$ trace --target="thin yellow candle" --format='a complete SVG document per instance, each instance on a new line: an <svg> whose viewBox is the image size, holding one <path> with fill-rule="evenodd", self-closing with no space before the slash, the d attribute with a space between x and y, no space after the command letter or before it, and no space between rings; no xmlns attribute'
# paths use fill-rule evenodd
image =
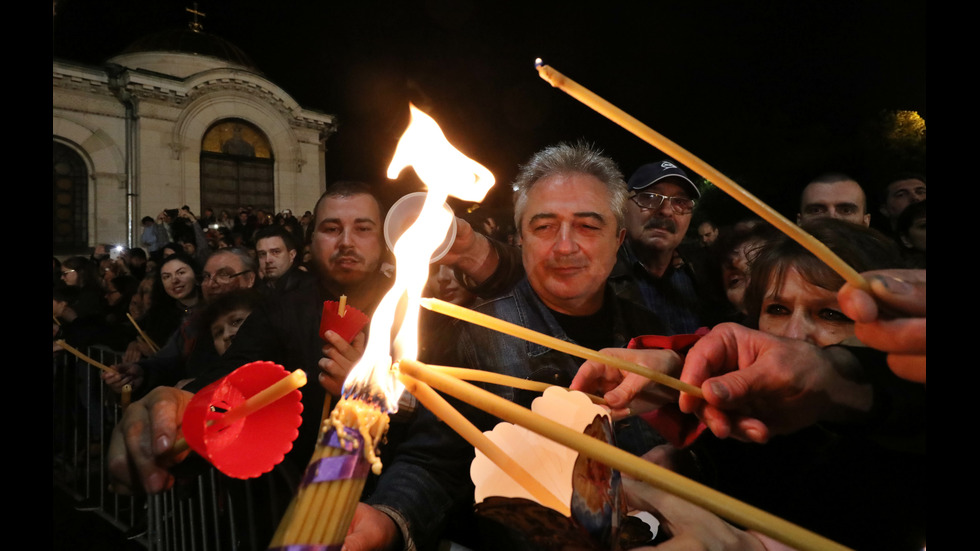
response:
<svg viewBox="0 0 980 551"><path fill-rule="evenodd" d="M539 392L543 392L548 388L556 385L514 377L482 370L427 364L430 368L463 380L484 382ZM598 405L607 405L606 399L587 393L583 393L594 403Z"/></svg>
<svg viewBox="0 0 980 551"><path fill-rule="evenodd" d="M401 372L509 422L522 426L632 477L680 497L746 528L758 531L801 551L807 550L822 551L848 549L835 542L752 506L737 500L606 443L564 426L478 387L428 368L425 364L411 360L401 360L398 365Z"/></svg>
<svg viewBox="0 0 980 551"><path fill-rule="evenodd" d="M338 306L338 314L340 317L344 317L346 313L346 305L347 299L346 295L341 295Z"/></svg>
<svg viewBox="0 0 980 551"><path fill-rule="evenodd" d="M123 411L129 406L131 400L132 392L132 385L127 383L123 385L122 390L121 397L120 406Z"/></svg>
<svg viewBox="0 0 980 551"><path fill-rule="evenodd" d="M478 449L503 471L524 488L540 503L566 516L570 515L569 505L553 494L519 464L428 385L404 373L400 373L399 378L406 388L412 394L431 412L448 425L475 448Z"/></svg>
<svg viewBox="0 0 980 551"><path fill-rule="evenodd" d="M91 358L77 349L69 345L63 340L58 340L57 342L61 347L87 363L99 369L108 373L118 374L117 371Z"/></svg>
<svg viewBox="0 0 980 551"><path fill-rule="evenodd" d="M703 399L703 393L700 388L644 366L618 358L566 341L460 306L434 298L422 298L419 303L427 309L544 346L578 357L603 363L608 366L645 376L655 382ZM664 350L664 361L672 363L673 367L680 367L680 357L674 352Z"/></svg>
<svg viewBox="0 0 980 551"><path fill-rule="evenodd" d="M633 117L551 67L543 64L539 58L535 64L540 77L571 96L699 174L714 184L765 220L778 228L816 256L853 285L869 291L868 283L861 275L821 242L714 168Z"/></svg>
<svg viewBox="0 0 980 551"><path fill-rule="evenodd" d="M140 336L144 341L150 347L153 352L159 351L159 348L145 332L141 328L131 314L127 313L127 317L131 323L135 328Z"/></svg>
<svg viewBox="0 0 980 551"><path fill-rule="evenodd" d="M230 425L252 413L271 404L306 384L307 380L306 373L301 369L297 369L275 383L248 398L241 404L227 411L217 422L222 426Z"/></svg>

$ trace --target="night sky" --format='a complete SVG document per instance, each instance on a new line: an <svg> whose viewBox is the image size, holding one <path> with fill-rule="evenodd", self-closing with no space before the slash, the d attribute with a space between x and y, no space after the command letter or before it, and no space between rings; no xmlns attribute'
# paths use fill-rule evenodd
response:
<svg viewBox="0 0 980 551"><path fill-rule="evenodd" d="M477 2L473 0L440 0L389 2L310 1L280 2L199 0L205 32L225 38L246 52L269 79L281 86L304 107L338 115L341 130L327 141L327 180L358 179L381 182L396 143L408 121L409 100L437 119L451 143L492 170L498 180L486 206L508 202L508 185L520 163L547 144L583 138L598 145L617 161L626 176L643 163L661 160L662 153L540 79L532 64L536 56L685 148L789 215L804 179L831 170L855 174L860 180L875 178L868 156L869 137L882 111L913 110L926 117L926 13L925 0L748 2L662 1L630 2ZM59 0L53 22L53 56L93 64L101 63L144 34L187 25L190 2L171 0Z"/></svg>

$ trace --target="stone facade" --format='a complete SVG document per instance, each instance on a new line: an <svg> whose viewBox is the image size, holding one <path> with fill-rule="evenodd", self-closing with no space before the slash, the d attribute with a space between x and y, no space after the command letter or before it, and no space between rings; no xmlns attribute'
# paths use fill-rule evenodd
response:
<svg viewBox="0 0 980 551"><path fill-rule="evenodd" d="M201 156L203 135L213 124L226 119L241 119L260 129L268 139L274 163L274 212L287 208L298 214L311 209L325 187L325 142L336 130L335 116L302 108L280 87L266 79L258 70L231 61L194 53L149 51L120 54L101 66L87 66L61 60L53 61L53 139L77 153L84 161L88 174L87 242L90 247L98 243L120 243L138 247L142 216L156 217L162 210L187 205L198 215L206 205L201 205Z"/></svg>

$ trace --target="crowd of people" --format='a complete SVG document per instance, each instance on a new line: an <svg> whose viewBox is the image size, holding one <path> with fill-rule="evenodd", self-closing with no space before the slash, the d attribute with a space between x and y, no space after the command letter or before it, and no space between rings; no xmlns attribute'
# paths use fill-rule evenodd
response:
<svg viewBox="0 0 980 551"><path fill-rule="evenodd" d="M848 175L827 172L801 187L798 224L871 282L869 289L855 287L796 242L755 218L728 227L706 219L692 226L702 192L683 169L669 158L639 167L627 180L613 159L587 143L559 144L533 154L514 182L513 232L501 231L497 221L457 218L457 237L448 253L431 267L426 293L528 328L663 371L703 389L703 399L654 385L649 379L426 311L420 319L420 361L483 370L604 395L614 414L618 446L856 549L922 549L925 544L925 177L903 174L882 186L880 213L870 213L865 189ZM79 348L97 343L124 352L123 361L102 377L114 391L131 384L135 399L114 431L109 452L114 491L155 493L172 486L188 453L173 455L182 412L194 393L248 362L262 360L305 371L312 383L303 388L303 422L292 450L276 469L279 481L300 481L315 446L324 405L337 402L347 374L364 351L367 328L349 342L331 331L319 335L323 302L340 298L370 316L392 284L396 267L382 235L385 210L373 185L343 180L330 185L314 207L300 218L243 208L235 219L207 208L199 218L187 206L145 218L140 249L95 248L91 256L54 260L54 335ZM382 453L384 470L367 483L344 546L348 550L435 549L442 540L452 540L472 549L525 548L529 543L511 529L479 518L473 513L472 446L420 404L394 415ZM712 549L777 549L780 543L643 484L629 480L625 487L631 506L650 510L663 521L660 539L691 540ZM296 486L280 483L257 517L258 536L270 539ZM674 351L682 362L665 362L644 336L692 336ZM536 392L485 384L487 390L528 407ZM457 406L481 430L490 430L498 420L474 407Z"/></svg>

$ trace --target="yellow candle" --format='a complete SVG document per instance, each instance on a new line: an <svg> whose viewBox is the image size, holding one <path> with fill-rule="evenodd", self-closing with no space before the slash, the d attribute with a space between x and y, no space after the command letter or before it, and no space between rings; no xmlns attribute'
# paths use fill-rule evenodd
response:
<svg viewBox="0 0 980 551"><path fill-rule="evenodd" d="M132 384L124 384L122 388L121 399L121 409L124 410L129 406L131 400L132 390Z"/></svg>
<svg viewBox="0 0 980 551"><path fill-rule="evenodd" d="M561 501L488 437L454 408L428 385L401 372L398 376L407 389L413 395L431 412L448 425L468 442L483 453L502 470L523 487L540 503L566 516L570 516L569 505Z"/></svg>
<svg viewBox="0 0 980 551"><path fill-rule="evenodd" d="M703 393L699 387L681 381L665 374L632 362L604 354L576 344L543 334L532 330L476 311L434 298L422 298L419 303L427 309L544 346L578 357L603 363L608 366L645 376L653 381L703 399ZM665 361L674 362L676 366L680 366L680 357L670 351L663 351Z"/></svg>
<svg viewBox="0 0 980 551"><path fill-rule="evenodd" d="M103 371L110 373L118 374L117 371L89 357L80 351L69 345L63 340L58 340L57 342L61 347L87 363Z"/></svg>
<svg viewBox="0 0 980 551"><path fill-rule="evenodd" d="M280 380L250 397L241 404L227 411L218 422L222 426L230 425L244 417L282 398L294 390L304 386L307 381L306 373L302 369L297 369Z"/></svg>
<svg viewBox="0 0 980 551"><path fill-rule="evenodd" d="M412 377L511 423L517 424L564 445L623 473L687 500L737 524L758 531L799 550L827 551L848 549L839 544L766 512L730 497L620 449L559 424L487 391L431 369L418 361L402 360L398 364L400 370Z"/></svg>
<svg viewBox="0 0 980 551"><path fill-rule="evenodd" d="M726 192L745 206L795 240L829 266L851 284L865 290L869 290L867 281L824 244L705 162L610 103L551 67L543 64L538 58L536 65L540 77L627 130L699 174Z"/></svg>
<svg viewBox="0 0 980 551"><path fill-rule="evenodd" d="M140 336L147 344L153 352L159 351L159 348L141 328L131 314L127 313L127 317L131 323L135 328Z"/></svg>
<svg viewBox="0 0 980 551"><path fill-rule="evenodd" d="M548 388L556 385L514 377L482 370L443 366L429 364L428 367L459 379L463 380L484 382L539 392L543 392ZM600 405L606 405L606 401L602 398L588 393L583 393L594 403Z"/></svg>
<svg viewBox="0 0 980 551"><path fill-rule="evenodd" d="M346 295L341 295L339 301L338 310L338 314L340 317L344 317L346 313L346 305L347 299Z"/></svg>

